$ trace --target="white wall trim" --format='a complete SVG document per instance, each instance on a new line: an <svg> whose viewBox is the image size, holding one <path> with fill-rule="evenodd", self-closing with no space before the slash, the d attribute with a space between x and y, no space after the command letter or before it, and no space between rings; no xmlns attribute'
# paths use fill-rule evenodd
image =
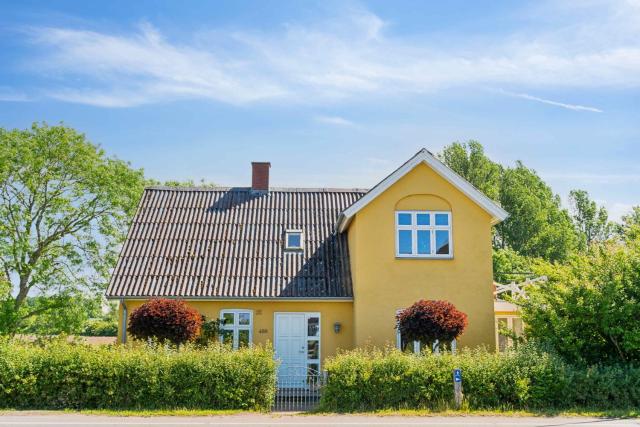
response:
<svg viewBox="0 0 640 427"><path fill-rule="evenodd" d="M337 227L339 232L344 232L355 214L371 202L419 164L424 163L472 200L492 216L491 224L496 224L506 219L509 215L506 211L476 188L471 184L433 156L429 151L423 148L419 152L379 183L366 194L343 212L339 219Z"/></svg>

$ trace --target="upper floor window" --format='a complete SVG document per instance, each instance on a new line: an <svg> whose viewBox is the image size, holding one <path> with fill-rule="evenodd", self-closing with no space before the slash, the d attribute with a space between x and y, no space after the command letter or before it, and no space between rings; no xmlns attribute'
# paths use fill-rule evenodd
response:
<svg viewBox="0 0 640 427"><path fill-rule="evenodd" d="M451 212L439 211L396 211L396 257L444 258L449 258L453 257L451 235Z"/></svg>
<svg viewBox="0 0 640 427"><path fill-rule="evenodd" d="M221 326L220 339L223 343L231 344L232 348L237 349L241 347L249 346L252 342L252 327L253 313L249 310L227 309L220 311L220 316L223 321L223 325Z"/></svg>
<svg viewBox="0 0 640 427"><path fill-rule="evenodd" d="M285 249L290 250L302 250L304 242L303 238L303 234L302 230L287 230L285 234Z"/></svg>

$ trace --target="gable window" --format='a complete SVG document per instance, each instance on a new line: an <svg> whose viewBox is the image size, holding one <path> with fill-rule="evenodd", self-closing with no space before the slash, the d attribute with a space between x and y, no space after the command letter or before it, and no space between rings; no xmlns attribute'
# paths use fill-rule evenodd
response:
<svg viewBox="0 0 640 427"><path fill-rule="evenodd" d="M302 230L287 230L285 234L285 249L290 250L303 250L304 236Z"/></svg>
<svg viewBox="0 0 640 427"><path fill-rule="evenodd" d="M237 349L241 347L245 347L251 345L252 339L253 313L249 310L242 310L229 309L220 311L220 317L223 321L220 333L220 342L231 345L233 349Z"/></svg>
<svg viewBox="0 0 640 427"><path fill-rule="evenodd" d="M451 258L453 254L452 249L451 226L451 212L441 211L396 211L396 257L419 258Z"/></svg>

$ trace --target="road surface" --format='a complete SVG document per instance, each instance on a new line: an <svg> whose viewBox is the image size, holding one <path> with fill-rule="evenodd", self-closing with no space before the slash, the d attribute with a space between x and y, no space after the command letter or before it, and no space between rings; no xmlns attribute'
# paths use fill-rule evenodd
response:
<svg viewBox="0 0 640 427"><path fill-rule="evenodd" d="M385 426L415 426L450 427L489 426L504 427L519 426L534 427L573 426L577 427L640 426L640 419L622 419L571 417L512 417L490 416L449 416L445 417L435 416L416 417L412 416L339 415L254 414L254 413L233 415L184 417L180 416L128 417L121 417L94 415L52 413L15 412L0 414L0 427L8 426L25 427L63 426L82 427L139 426L255 426L265 427L274 426L296 427L309 426L362 426L366 427Z"/></svg>

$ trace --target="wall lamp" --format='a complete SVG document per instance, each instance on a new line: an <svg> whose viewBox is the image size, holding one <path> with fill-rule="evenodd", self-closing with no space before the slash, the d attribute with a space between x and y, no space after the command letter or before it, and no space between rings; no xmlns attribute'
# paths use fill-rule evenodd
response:
<svg viewBox="0 0 640 427"><path fill-rule="evenodd" d="M340 332L342 326L340 322L335 322L333 326L334 327L334 331L336 334Z"/></svg>

